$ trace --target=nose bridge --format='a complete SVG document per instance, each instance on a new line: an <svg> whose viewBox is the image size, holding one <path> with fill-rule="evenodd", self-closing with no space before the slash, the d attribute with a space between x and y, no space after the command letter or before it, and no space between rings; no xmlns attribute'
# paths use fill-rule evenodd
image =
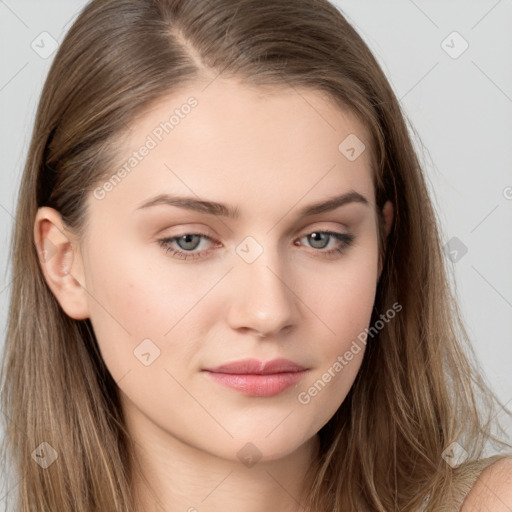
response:
<svg viewBox="0 0 512 512"><path fill-rule="evenodd" d="M245 328L269 335L276 334L282 329L295 323L297 319L297 310L296 297L288 285L290 274L284 254L280 253L277 243L269 236L264 239L248 236L236 248L236 261L233 278L235 280L233 298L230 310L229 319L231 326L238 329Z"/></svg>

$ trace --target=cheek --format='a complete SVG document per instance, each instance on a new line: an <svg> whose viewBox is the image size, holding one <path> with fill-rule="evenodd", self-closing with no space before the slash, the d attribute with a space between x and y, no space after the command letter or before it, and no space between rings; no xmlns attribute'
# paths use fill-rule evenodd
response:
<svg viewBox="0 0 512 512"><path fill-rule="evenodd" d="M86 280L91 320L104 361L115 379L121 378L127 371L139 371L143 365L138 357L139 353L150 353L152 367L186 368L186 362L192 357L203 334L207 333L209 319L215 320L219 318L214 309L217 302L210 300L201 301L218 280L218 272L209 272L207 276L193 270L194 265L182 265L171 262L158 247L138 252L127 246L123 248L123 241L113 242L106 244L97 244L96 250L90 253L87 264Z"/></svg>
<svg viewBox="0 0 512 512"><path fill-rule="evenodd" d="M312 310L324 323L322 330L330 341L326 345L326 350L332 353L333 350L341 350L368 326L374 304L378 274L377 240L373 237L367 237L336 263L329 267L325 267L325 271L315 274L315 285L308 288L305 292L308 297L308 303L313 305Z"/></svg>
<svg viewBox="0 0 512 512"><path fill-rule="evenodd" d="M313 429L322 427L341 405L352 385L360 368L366 348L366 338L374 303L378 273L377 262L377 241L373 237L362 242L348 257L340 259L339 265L334 264L328 273L317 275L316 286L308 292L308 301L315 305L312 312L322 321L322 325L318 324L313 336L315 340L314 356L318 364L310 379L300 388L297 399L303 409L303 413L311 417L314 425Z"/></svg>

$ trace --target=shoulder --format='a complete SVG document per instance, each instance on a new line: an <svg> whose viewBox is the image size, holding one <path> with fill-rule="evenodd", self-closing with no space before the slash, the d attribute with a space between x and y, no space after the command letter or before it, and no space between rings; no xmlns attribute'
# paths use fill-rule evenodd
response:
<svg viewBox="0 0 512 512"><path fill-rule="evenodd" d="M512 457L507 457L497 461L486 468L479 477L464 501L462 506L459 512L508 512L512 511Z"/></svg>

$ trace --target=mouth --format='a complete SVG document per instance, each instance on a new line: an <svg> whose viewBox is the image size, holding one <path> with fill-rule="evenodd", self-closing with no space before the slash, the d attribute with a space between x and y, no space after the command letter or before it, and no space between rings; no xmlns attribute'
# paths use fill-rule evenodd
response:
<svg viewBox="0 0 512 512"><path fill-rule="evenodd" d="M207 376L215 382L235 390L242 394L257 397L268 397L278 395L299 382L308 371L308 369L292 361L284 359L277 359L267 362L263 362L253 359L248 359L202 370Z"/></svg>

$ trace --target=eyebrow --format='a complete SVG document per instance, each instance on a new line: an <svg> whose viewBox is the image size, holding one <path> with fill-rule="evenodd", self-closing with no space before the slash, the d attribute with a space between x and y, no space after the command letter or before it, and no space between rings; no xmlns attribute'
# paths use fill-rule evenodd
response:
<svg viewBox="0 0 512 512"><path fill-rule="evenodd" d="M233 207L222 203L184 196L178 196L167 194L160 194L142 203L136 210L141 210L160 205L165 205L178 207L203 213L235 219L240 218L240 211L238 207ZM333 210L350 203L359 203L368 206L369 202L364 196L355 191L352 191L306 206L299 211L299 218L310 216Z"/></svg>

